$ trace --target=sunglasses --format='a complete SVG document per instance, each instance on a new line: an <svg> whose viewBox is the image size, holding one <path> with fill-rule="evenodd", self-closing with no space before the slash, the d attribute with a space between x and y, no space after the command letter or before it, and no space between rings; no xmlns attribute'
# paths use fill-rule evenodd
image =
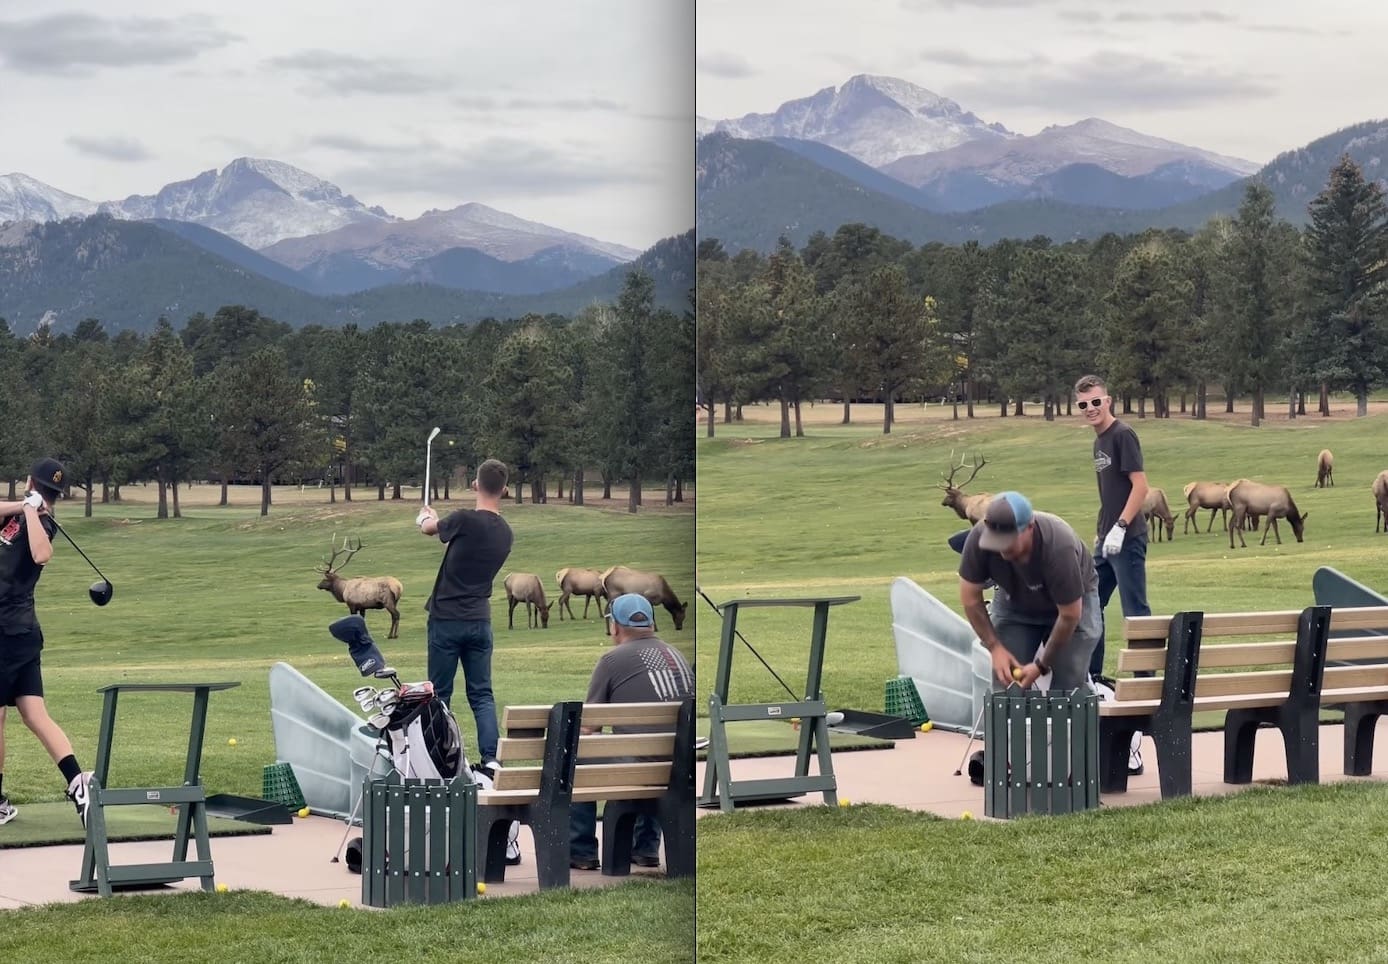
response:
<svg viewBox="0 0 1388 964"><path fill-rule="evenodd" d="M1078 401L1077 406L1082 411L1092 407L1096 409L1101 409L1106 398L1100 398L1089 402L1082 400Z"/></svg>

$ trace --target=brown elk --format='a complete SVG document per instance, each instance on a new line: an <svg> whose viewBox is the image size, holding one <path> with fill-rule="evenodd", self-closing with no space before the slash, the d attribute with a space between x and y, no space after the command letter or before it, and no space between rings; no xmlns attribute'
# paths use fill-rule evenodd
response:
<svg viewBox="0 0 1388 964"><path fill-rule="evenodd" d="M688 603L681 603L665 578L659 573L638 571L624 566L615 566L604 571L600 577L603 594L610 608L611 603L617 596L628 593L638 593L645 596L653 606L663 605L670 614L677 630L681 630L686 616Z"/></svg>
<svg viewBox="0 0 1388 964"><path fill-rule="evenodd" d="M570 620L576 618L570 605L570 597L580 595L585 597L585 609L583 618L586 620L590 603L596 600L599 618L604 615L601 577L599 572L591 569L567 568L557 570L556 579L561 591L558 603L561 622L567 608Z"/></svg>
<svg viewBox="0 0 1388 964"><path fill-rule="evenodd" d="M979 457L975 464L969 465L962 461L956 466L951 455L951 467L949 473L941 487L946 495L940 505L954 509L959 518L975 523L981 521L992 497L992 493L965 494L962 489L973 480L986 463L986 459ZM970 467L972 471L968 479L956 486L954 482L955 473L961 468Z"/></svg>
<svg viewBox="0 0 1388 964"><path fill-rule="evenodd" d="M1169 507L1163 489L1154 487L1149 489L1143 503L1142 512L1147 521L1149 528L1153 533L1153 541L1162 541L1162 524L1165 524L1166 540L1171 541L1174 537L1174 516Z"/></svg>
<svg viewBox="0 0 1388 964"><path fill-rule="evenodd" d="M1234 535L1237 531L1241 546L1246 547L1242 533L1243 525L1247 516L1255 513L1268 518L1260 545L1265 545L1269 529L1276 537L1277 544L1281 544L1277 523L1278 518L1285 518L1292 527L1297 542L1303 542L1304 524L1309 513L1303 514L1299 512L1289 490L1284 486L1271 485L1240 479L1231 485L1228 495L1233 514L1229 528L1230 549L1233 548Z"/></svg>
<svg viewBox="0 0 1388 964"><path fill-rule="evenodd" d="M1375 533L1379 531L1380 517L1382 521L1384 534L1388 534L1388 469L1378 475L1372 485L1373 492L1376 504L1376 514Z"/></svg>
<svg viewBox="0 0 1388 964"><path fill-rule="evenodd" d="M403 585L393 577L361 577L345 579L338 573L364 545L358 538L354 545L350 539L346 539L342 548L337 548L334 536L331 558L315 569L325 577L318 583L317 589L330 591L336 599L347 606L351 614L364 616L368 609L384 609L390 613L392 620L388 638L397 638L399 621L398 601L403 596ZM339 563L337 558L345 553L345 558Z"/></svg>
<svg viewBox="0 0 1388 964"><path fill-rule="evenodd" d="M543 587L540 578L535 574L514 572L507 575L504 581L508 604L508 628L514 629L513 618L514 610L518 604L525 603L528 628L547 628L549 616L553 603L547 603Z"/></svg>
<svg viewBox="0 0 1388 964"><path fill-rule="evenodd" d="M1317 478L1314 486L1323 488L1329 486L1333 487L1333 456L1329 449L1322 449L1318 455Z"/></svg>
<svg viewBox="0 0 1388 964"><path fill-rule="evenodd" d="M1208 481L1189 482L1182 491L1189 505L1184 516L1185 522L1183 533L1189 533L1190 524L1194 519L1198 535L1198 511L1207 507L1212 511L1206 532L1211 531L1216 512L1222 512L1224 522L1227 527L1229 509L1228 492L1229 486L1224 483Z"/></svg>

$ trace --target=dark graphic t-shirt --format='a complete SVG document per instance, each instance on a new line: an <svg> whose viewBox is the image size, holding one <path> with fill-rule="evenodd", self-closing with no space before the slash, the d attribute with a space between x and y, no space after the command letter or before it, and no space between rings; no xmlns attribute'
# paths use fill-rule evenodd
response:
<svg viewBox="0 0 1388 964"><path fill-rule="evenodd" d="M985 550L978 543L984 524L975 524L964 545L958 572L963 580L982 585L991 579L1008 598L1008 605L1014 610L1028 614L1055 616L1058 606L1072 603L1097 588L1097 576L1090 550L1068 524L1058 517L1045 512L1036 512L1032 554L1027 562L1009 562L996 552Z"/></svg>
<svg viewBox="0 0 1388 964"><path fill-rule="evenodd" d="M599 659L591 678L585 703L671 702L684 700L694 694L694 672L681 652L657 637L641 638L615 645ZM613 727L613 732L632 733L663 731L668 728L661 726Z"/></svg>
<svg viewBox="0 0 1388 964"><path fill-rule="evenodd" d="M13 636L31 633L38 626L34 604L34 589L43 571L43 567L35 563L30 552L26 518L23 513L0 519L0 635ZM49 516L40 516L41 523L50 540L56 533L56 525Z"/></svg>
<svg viewBox="0 0 1388 964"><path fill-rule="evenodd" d="M512 547L513 535L509 525L498 513L462 508L439 520L438 538L447 546L432 593L424 606L431 616L438 619L490 621L490 598L495 577L504 564Z"/></svg>
<svg viewBox="0 0 1388 964"><path fill-rule="evenodd" d="M1097 535L1103 538L1118 520L1132 490L1129 473L1144 471L1143 456L1137 434L1132 428L1120 420L1115 420L1109 428L1094 438L1093 454L1101 505L1098 520ZM1129 522L1128 536L1147 534L1146 517L1140 512Z"/></svg>

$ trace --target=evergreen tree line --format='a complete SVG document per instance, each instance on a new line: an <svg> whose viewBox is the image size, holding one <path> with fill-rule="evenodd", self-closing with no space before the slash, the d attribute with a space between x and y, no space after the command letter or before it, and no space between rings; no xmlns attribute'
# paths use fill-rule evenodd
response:
<svg viewBox="0 0 1388 964"><path fill-rule="evenodd" d="M1024 414L1023 398L1040 399L1047 420L1070 406L1070 386L1085 372L1102 373L1125 412L1170 417L1175 397L1181 412L1204 419L1209 390L1220 388L1232 413L1235 396L1250 395L1253 425L1265 417L1267 398L1285 398L1291 416L1305 415L1307 394L1318 396L1320 414L1329 414L1330 392L1352 392L1364 416L1369 394L1388 379L1388 216L1382 191L1346 155L1333 167L1326 189L1309 203L1309 222L1303 231L1275 216L1273 192L1262 183L1250 183L1236 217L1214 219L1194 235L1171 229L1057 244L1048 238L915 247L863 224L844 224L831 236L819 231L798 252L785 238L768 257L747 249L731 257L716 238L702 238L698 248L698 402L713 436L718 406L728 422L746 402L779 401L782 437L801 435L800 404L811 399L841 400L846 424L854 399L884 402L883 431L891 432L896 401L953 399L954 418L975 416L974 403L997 403L1001 414Z"/></svg>
<svg viewBox="0 0 1388 964"><path fill-rule="evenodd" d="M401 483L423 484L426 436L434 425L444 430L432 447L431 495L447 499L451 475L493 456L510 465L514 500L548 501L551 482L559 497L583 505L586 483L601 482L605 499L619 482L629 487L629 511L637 511L646 482L665 484L667 503L682 499L684 482L693 477L693 426L687 412L693 389L694 321L692 311L681 315L654 306L652 279L633 271L616 303L591 306L573 318L551 315L433 329L428 322L292 329L248 307L232 306L190 317L180 331L163 317L147 336L124 330L111 338L98 318L86 319L73 332L56 335L46 328L20 340L0 318L0 377L8 387L6 418L0 422L0 472L22 481L34 457L50 453L66 463L70 498L84 498L88 516L94 500L118 500L120 485L149 481L159 486L159 518L179 515L178 484L199 480L221 481L223 505L231 482L256 482L262 486L261 515L269 513L272 484L309 481L329 487L329 500L353 500L355 490L374 487L376 499L401 498Z"/></svg>

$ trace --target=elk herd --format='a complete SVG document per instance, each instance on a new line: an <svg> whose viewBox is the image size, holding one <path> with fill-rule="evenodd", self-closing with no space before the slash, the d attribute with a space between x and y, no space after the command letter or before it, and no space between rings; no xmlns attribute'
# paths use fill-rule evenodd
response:
<svg viewBox="0 0 1388 964"><path fill-rule="evenodd" d="M1277 544L1281 544L1278 520L1286 520L1297 541L1303 541L1305 521L1309 513L1300 511L1288 487L1239 478L1232 482L1194 481L1184 485L1183 492L1186 502L1183 533L1189 534L1192 521L1198 535L1200 510L1210 509L1206 532L1211 532L1216 514L1220 514L1223 528L1228 531L1231 549L1236 536L1241 546L1246 547L1243 530L1256 531L1265 519L1262 546L1270 529ZM966 494L963 490L987 463L981 456L971 463L962 460L956 464L951 453L950 469L940 486L944 493L943 506L953 509L960 519L973 524L982 520L992 493ZM1162 488L1150 486L1142 508L1152 542L1174 539L1175 518ZM1376 508L1375 532L1388 533L1388 469L1377 475L1371 485ZM1329 449L1322 449L1317 460L1316 488L1334 487L1333 456ZM962 468L972 469L969 477L956 485L954 476Z"/></svg>

